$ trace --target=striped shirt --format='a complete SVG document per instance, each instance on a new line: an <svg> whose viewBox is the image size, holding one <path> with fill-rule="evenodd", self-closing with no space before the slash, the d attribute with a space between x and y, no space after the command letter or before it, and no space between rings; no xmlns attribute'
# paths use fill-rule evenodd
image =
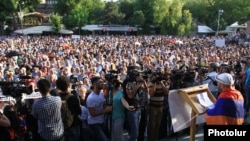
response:
<svg viewBox="0 0 250 141"><path fill-rule="evenodd" d="M35 102L32 109L32 113L34 116L34 117L38 119L38 132L41 137L45 140L51 141L60 139L63 135L64 129L61 117L61 104L62 106L61 98L58 96L54 96L48 95L50 96L44 96L39 100Z"/></svg>

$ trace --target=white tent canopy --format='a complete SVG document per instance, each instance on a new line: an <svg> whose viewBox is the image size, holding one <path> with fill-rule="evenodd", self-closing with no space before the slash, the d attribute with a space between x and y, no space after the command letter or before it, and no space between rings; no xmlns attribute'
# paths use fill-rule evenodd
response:
<svg viewBox="0 0 250 141"><path fill-rule="evenodd" d="M42 34L44 32L53 32L53 30L51 26L36 26L27 28L24 29L20 29L13 32L17 34L22 34L26 35L31 34ZM73 31L65 29L62 29L58 32L61 34L73 34Z"/></svg>
<svg viewBox="0 0 250 141"><path fill-rule="evenodd" d="M138 28L129 26L117 25L106 26L104 25L84 25L86 26L80 28L83 30L94 31L104 31L102 30L109 31L129 31L134 30L132 31L137 31L137 29Z"/></svg>
<svg viewBox="0 0 250 141"><path fill-rule="evenodd" d="M215 33L215 31L210 28L210 27L202 25L199 25L198 28L198 33Z"/></svg>
<svg viewBox="0 0 250 141"><path fill-rule="evenodd" d="M233 28L247 28L247 26L243 24L244 25L239 25L239 23L237 22L235 22L228 27Z"/></svg>

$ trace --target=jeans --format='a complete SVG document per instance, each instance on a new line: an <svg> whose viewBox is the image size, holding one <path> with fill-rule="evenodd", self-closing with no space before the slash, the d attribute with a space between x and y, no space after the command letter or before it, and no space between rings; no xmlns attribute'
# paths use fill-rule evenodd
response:
<svg viewBox="0 0 250 141"><path fill-rule="evenodd" d="M144 141L145 136L147 136L147 132L146 127L147 129L148 114L148 107L146 106L144 107L142 107L141 110L140 118L139 123L139 134L137 140L138 141Z"/></svg>
<svg viewBox="0 0 250 141"><path fill-rule="evenodd" d="M57 140L51 140L54 141L65 141L63 136L62 138L61 138ZM42 138L41 136L39 141L48 141L43 139Z"/></svg>
<svg viewBox="0 0 250 141"><path fill-rule="evenodd" d="M141 112L140 110L135 110L137 111L126 111L127 118L129 125L129 133L130 137L129 141L136 141L139 133L138 128L139 124L139 120Z"/></svg>
<svg viewBox="0 0 250 141"><path fill-rule="evenodd" d="M108 141L108 139L103 129L103 124L89 124L89 126L91 130L93 133L95 141Z"/></svg>
<svg viewBox="0 0 250 141"><path fill-rule="evenodd" d="M91 140L92 138L92 134L91 130L87 127L88 128L82 128L82 130L81 134L82 132L81 137L82 135L81 141L93 141Z"/></svg>
<svg viewBox="0 0 250 141"><path fill-rule="evenodd" d="M149 106L149 115L148 130L148 140L146 141L157 141L158 139L159 130L161 125L161 123L163 112L163 107L159 107Z"/></svg>
<svg viewBox="0 0 250 141"><path fill-rule="evenodd" d="M64 137L65 141L79 141L80 139L80 125L75 126L71 127L70 127L64 131Z"/></svg>
<svg viewBox="0 0 250 141"><path fill-rule="evenodd" d="M112 141L123 141L123 132L124 118L120 118L112 120Z"/></svg>

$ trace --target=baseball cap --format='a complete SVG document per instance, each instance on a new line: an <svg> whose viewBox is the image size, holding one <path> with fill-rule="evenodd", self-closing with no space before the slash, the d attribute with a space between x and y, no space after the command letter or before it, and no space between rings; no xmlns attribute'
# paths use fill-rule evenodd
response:
<svg viewBox="0 0 250 141"><path fill-rule="evenodd" d="M217 75L215 78L215 80L219 83L220 83L224 85L231 86L235 83L234 82L232 75L228 73L224 73Z"/></svg>

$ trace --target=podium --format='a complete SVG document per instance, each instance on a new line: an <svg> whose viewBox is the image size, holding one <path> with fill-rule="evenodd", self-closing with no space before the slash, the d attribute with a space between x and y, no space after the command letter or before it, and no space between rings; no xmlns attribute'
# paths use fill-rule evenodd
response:
<svg viewBox="0 0 250 141"><path fill-rule="evenodd" d="M192 110L191 112L191 116L190 133L190 141L194 141L195 140L196 126L196 115L204 114L205 112L205 108L200 104L198 100L197 95L205 92L210 100L211 100L211 102L215 103L216 99L215 98L209 90L208 87L209 86L205 84L205 85L194 86L192 87L181 89L178 92L186 103L190 106Z"/></svg>

